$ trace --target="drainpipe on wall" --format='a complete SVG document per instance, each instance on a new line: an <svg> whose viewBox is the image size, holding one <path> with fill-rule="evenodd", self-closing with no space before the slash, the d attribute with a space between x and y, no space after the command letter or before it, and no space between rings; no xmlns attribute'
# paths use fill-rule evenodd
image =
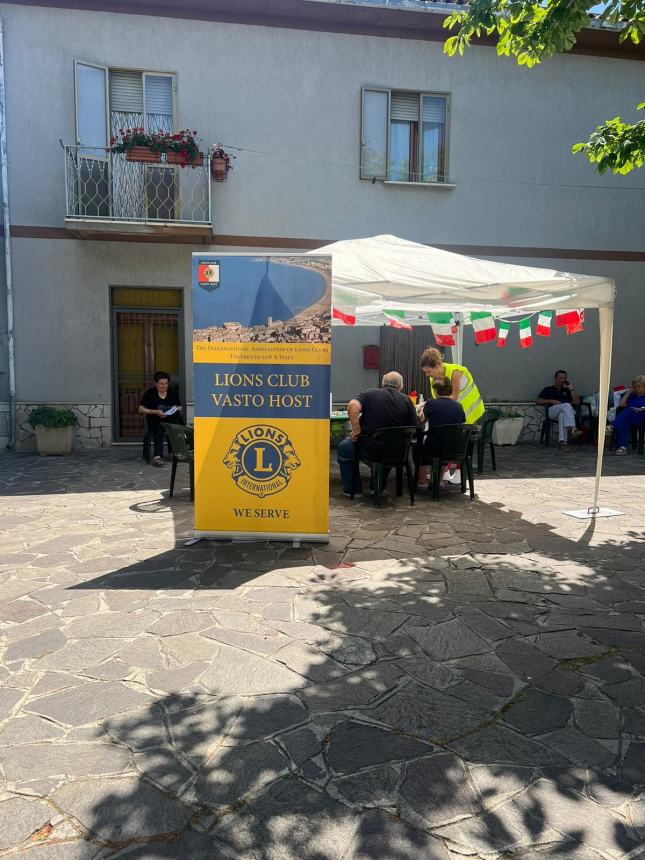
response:
<svg viewBox="0 0 645 860"><path fill-rule="evenodd" d="M16 423L17 401L15 365L13 298L12 266L11 255L7 148L4 59L4 34L2 17L0 15L0 178L2 189L2 195L4 254L6 289L7 335L8 355L9 387L9 438L8 449L16 446Z"/></svg>

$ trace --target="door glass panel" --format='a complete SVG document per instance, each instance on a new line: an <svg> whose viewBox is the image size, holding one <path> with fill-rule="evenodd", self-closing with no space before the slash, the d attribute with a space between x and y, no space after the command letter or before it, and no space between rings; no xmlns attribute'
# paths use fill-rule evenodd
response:
<svg viewBox="0 0 645 860"><path fill-rule="evenodd" d="M157 367L167 372L174 378L178 376L179 366L178 329L165 317L159 315L155 317L153 329L153 343L155 363Z"/></svg>
<svg viewBox="0 0 645 860"><path fill-rule="evenodd" d="M89 156L80 151L77 157L78 185L78 214L82 217L108 217L110 213L110 199L107 161Z"/></svg>
<svg viewBox="0 0 645 860"><path fill-rule="evenodd" d="M110 70L110 113L111 135L118 138L120 130L144 127L143 94L143 80L141 72L127 72L119 70ZM124 155L115 155L112 160L112 180L113 218L126 220L130 219L143 220L145 216L144 187L145 164L127 161Z"/></svg>
<svg viewBox="0 0 645 860"><path fill-rule="evenodd" d="M149 220L168 221L175 221L175 205L177 194L177 173L178 167L154 167L146 166L146 196L147 216Z"/></svg>

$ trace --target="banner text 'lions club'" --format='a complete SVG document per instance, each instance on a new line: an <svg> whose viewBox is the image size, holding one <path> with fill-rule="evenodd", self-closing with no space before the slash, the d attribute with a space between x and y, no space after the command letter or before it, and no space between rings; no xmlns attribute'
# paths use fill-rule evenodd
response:
<svg viewBox="0 0 645 860"><path fill-rule="evenodd" d="M195 405L195 534L207 536L248 536L324 540L328 534L329 432L331 309L331 262L329 256L193 254L193 350Z"/></svg>

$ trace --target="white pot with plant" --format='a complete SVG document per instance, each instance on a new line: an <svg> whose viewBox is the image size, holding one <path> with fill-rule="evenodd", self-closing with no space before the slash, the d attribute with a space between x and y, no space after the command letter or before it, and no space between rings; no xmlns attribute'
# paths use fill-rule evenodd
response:
<svg viewBox="0 0 645 860"><path fill-rule="evenodd" d="M509 412L501 416L494 424L492 438L493 443L497 445L516 445L521 435L524 424L524 417L522 413L512 408Z"/></svg>
<svg viewBox="0 0 645 860"><path fill-rule="evenodd" d="M76 416L72 410L66 409L59 409L46 405L42 405L30 410L28 421L34 429L38 451L41 455L60 454L70 454L73 449L75 428L78 422Z"/></svg>

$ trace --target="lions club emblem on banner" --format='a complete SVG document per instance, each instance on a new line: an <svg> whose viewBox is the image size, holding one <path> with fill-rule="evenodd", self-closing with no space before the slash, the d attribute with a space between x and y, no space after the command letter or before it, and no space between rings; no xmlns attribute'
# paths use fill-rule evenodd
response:
<svg viewBox="0 0 645 860"><path fill-rule="evenodd" d="M199 287L209 292L218 289L220 285L220 266L218 261L205 262L199 261L197 267L197 282Z"/></svg>
<svg viewBox="0 0 645 860"><path fill-rule="evenodd" d="M278 493L286 488L294 471L300 467L301 463L290 440L282 430L269 425L257 424L248 427L236 434L222 463L231 471L231 477L240 489L261 498Z"/></svg>

